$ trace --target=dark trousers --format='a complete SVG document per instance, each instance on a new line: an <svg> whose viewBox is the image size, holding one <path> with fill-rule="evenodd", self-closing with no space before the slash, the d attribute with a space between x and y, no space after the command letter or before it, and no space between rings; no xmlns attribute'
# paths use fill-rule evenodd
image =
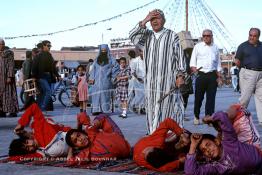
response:
<svg viewBox="0 0 262 175"><path fill-rule="evenodd" d="M202 105L202 102L204 98L205 92L206 94L206 100L205 111L205 115L211 115L214 113L215 107L215 100L217 88L218 85L216 79L217 79L217 75L215 71L207 73L199 72L199 75L196 80L195 85L195 94L194 111L195 117L199 119L200 110Z"/></svg>
<svg viewBox="0 0 262 175"><path fill-rule="evenodd" d="M188 93L184 93L186 94L182 94L183 102L184 107L186 110L187 107L189 95Z"/></svg>

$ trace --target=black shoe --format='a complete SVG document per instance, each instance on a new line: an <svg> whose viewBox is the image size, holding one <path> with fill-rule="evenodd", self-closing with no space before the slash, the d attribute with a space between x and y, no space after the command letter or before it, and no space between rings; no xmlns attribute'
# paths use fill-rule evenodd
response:
<svg viewBox="0 0 262 175"><path fill-rule="evenodd" d="M25 108L23 107L19 109L19 112L21 112L25 110Z"/></svg>
<svg viewBox="0 0 262 175"><path fill-rule="evenodd" d="M5 118L6 117L6 113L2 111L0 111L0 118Z"/></svg>
<svg viewBox="0 0 262 175"><path fill-rule="evenodd" d="M134 107L132 109L134 113L138 113L138 109Z"/></svg>
<svg viewBox="0 0 262 175"><path fill-rule="evenodd" d="M103 112L93 112L92 115L95 116L101 114Z"/></svg>
<svg viewBox="0 0 262 175"><path fill-rule="evenodd" d="M17 117L17 113L11 113L7 116L10 117Z"/></svg>
<svg viewBox="0 0 262 175"><path fill-rule="evenodd" d="M145 115L146 113L146 112L145 108L141 108L140 110L140 114Z"/></svg>

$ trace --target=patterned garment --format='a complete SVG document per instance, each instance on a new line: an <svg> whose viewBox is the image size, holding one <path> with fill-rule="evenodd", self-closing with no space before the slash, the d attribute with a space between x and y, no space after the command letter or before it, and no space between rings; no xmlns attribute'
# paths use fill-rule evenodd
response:
<svg viewBox="0 0 262 175"><path fill-rule="evenodd" d="M233 127L231 122L228 117L227 113L219 111L212 115L213 121L218 122L222 131L222 139L221 144L222 152L218 160L214 159L207 163L201 164L197 163L196 157L196 153L191 154L187 154L184 168L185 174L198 175L215 175L222 174L220 175L231 174L237 174L241 175L245 174L257 174L261 175L262 156L258 149L252 145L246 144L238 140L237 135Z"/></svg>
<svg viewBox="0 0 262 175"><path fill-rule="evenodd" d="M128 76L129 78L125 80L120 80L116 82L116 99L120 100L121 101L127 101L128 99L128 90L129 82L128 80L131 76L131 71L130 67L127 67L123 69L120 69L120 71L117 76L124 77L124 76Z"/></svg>
<svg viewBox="0 0 262 175"><path fill-rule="evenodd" d="M6 113L17 113L19 109L18 104L16 88L14 70L14 52L8 49L4 49L6 50L0 51L0 111L2 111ZM12 82L9 84L6 83L8 77L11 78Z"/></svg>
<svg viewBox="0 0 262 175"><path fill-rule="evenodd" d="M156 37L153 31L148 29L143 29L139 25L130 32L130 38L132 42L136 45L144 46L144 51L143 51L145 63L145 83L146 109L147 123L149 134L150 134L158 127L160 122L169 117L173 118L181 126L183 126L184 109L182 97L181 93L178 91L168 96L160 103L157 102L164 94L170 91L175 85L177 72L179 71L186 72L186 62L182 48L179 43L178 35L174 32L168 29L163 29L158 39Z"/></svg>
<svg viewBox="0 0 262 175"><path fill-rule="evenodd" d="M252 116L250 112L239 104L235 104L237 105L231 105L235 107L237 111L237 115L233 123L233 126L235 130L239 141L245 143L253 145L259 148L260 148L260 136L252 120Z"/></svg>
<svg viewBox="0 0 262 175"><path fill-rule="evenodd" d="M78 81L79 81L78 85L78 89L79 101L84 102L88 100L88 86L87 79L86 75L82 75L84 76L78 76Z"/></svg>

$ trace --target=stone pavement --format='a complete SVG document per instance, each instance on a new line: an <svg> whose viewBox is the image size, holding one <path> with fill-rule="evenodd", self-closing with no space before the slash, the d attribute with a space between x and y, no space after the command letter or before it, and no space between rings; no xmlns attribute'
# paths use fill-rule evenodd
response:
<svg viewBox="0 0 262 175"><path fill-rule="evenodd" d="M78 175L83 174L119 174L117 173L113 173L81 169L60 168L54 167L29 166L14 164L0 164L0 174L11 175L20 174L18 175L28 174L26 175L40 174L44 174L53 175L63 173L63 175L76 174ZM118 117L119 113L115 112L111 117L120 127L128 141L133 146L139 138L146 134L146 130L145 115L140 115L132 113L128 113L128 118L124 119ZM0 157L8 154L8 147L12 139L17 137L13 134L13 130L17 123L18 117L14 118L0 118ZM79 110L78 108L63 108L59 102L55 102L55 111L50 112L54 120L61 123L75 127L76 123L76 115ZM232 88L221 88L223 89L218 89L216 101L216 111L221 110L227 109L229 105L238 102L239 95L237 92L233 92ZM192 132L215 133L214 129L206 125L193 126L193 95L191 95L189 101L188 107L185 115L191 120L184 122L184 127ZM262 126L258 126L258 121L256 115L255 108L254 99L252 99L248 108L251 112L253 116L254 122L261 136L262 134ZM201 112L204 111L203 105ZM204 115L202 112L202 117ZM18 114L21 116L21 113Z"/></svg>

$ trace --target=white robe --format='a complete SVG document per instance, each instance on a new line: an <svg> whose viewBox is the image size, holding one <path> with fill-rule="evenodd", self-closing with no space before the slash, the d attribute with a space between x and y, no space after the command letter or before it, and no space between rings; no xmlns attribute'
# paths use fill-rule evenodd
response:
<svg viewBox="0 0 262 175"><path fill-rule="evenodd" d="M128 86L129 92L129 98L128 103L130 108L131 106L131 110L134 107L140 109L145 107L145 96L144 87L144 83L139 82L136 77L133 76L133 74L136 74L138 78L140 78L144 80L145 76L145 71L144 60L141 59L140 56L130 60L130 65L132 77L129 81L129 88Z"/></svg>
<svg viewBox="0 0 262 175"><path fill-rule="evenodd" d="M179 91L176 92L168 96L160 103L157 101L175 85L177 72L179 71L186 72L186 61L183 52L182 48L179 43L178 35L174 32L168 29L164 28L160 35L156 39L154 32L151 30L141 28L138 24L134 29L130 31L130 38L132 42L136 45L144 47L145 73L145 89L146 101L147 123L148 130L150 135L154 131L165 118L169 117L174 119L181 127L183 126L184 110L183 102L182 97Z"/></svg>

